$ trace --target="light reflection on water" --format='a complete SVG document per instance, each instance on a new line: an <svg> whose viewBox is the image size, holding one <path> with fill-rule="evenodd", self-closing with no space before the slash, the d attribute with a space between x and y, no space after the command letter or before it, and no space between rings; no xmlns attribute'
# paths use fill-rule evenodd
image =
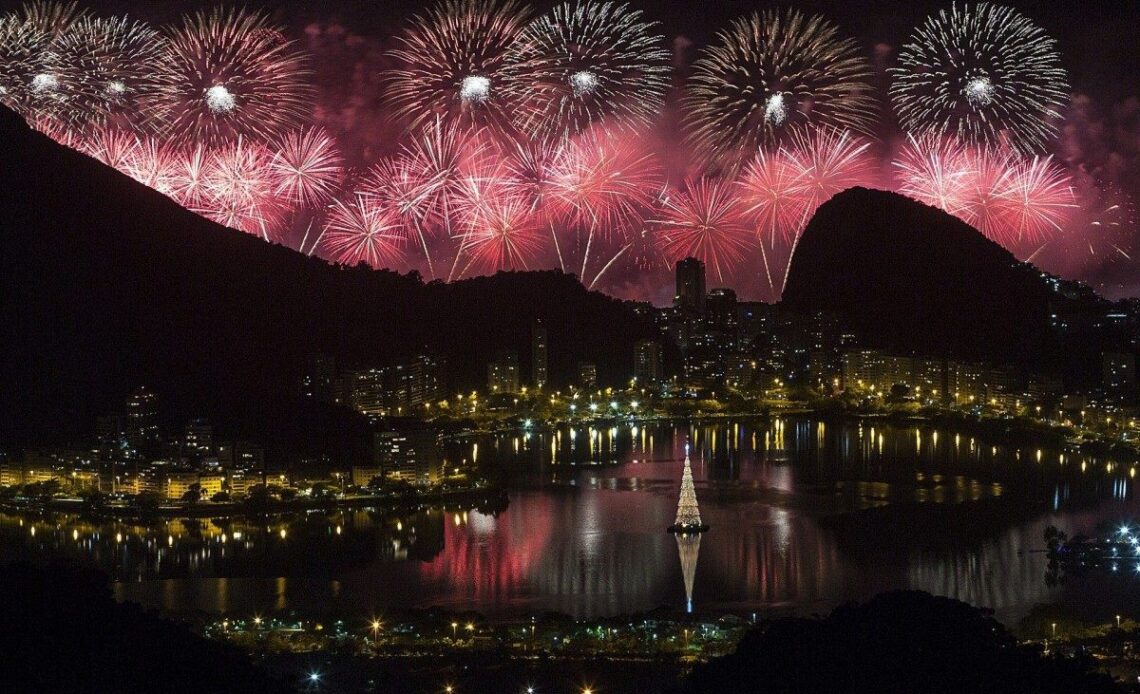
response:
<svg viewBox="0 0 1140 694"><path fill-rule="evenodd" d="M112 574L117 596L175 612L191 610L240 614L277 609L360 614L395 607L436 605L502 616L556 610L579 616L609 615L686 604L678 543L663 530L673 521L685 442L693 444L693 470L704 520L713 527L700 541L692 598L696 611L823 612L838 603L893 588L919 588L992 608L1007 622L1016 621L1036 603L1062 601L1108 614L1140 595L1140 580L1095 577L1053 589L1045 583L1042 533L1052 523L1071 533L1091 532L1099 521L1137 518L1132 467L1054 450L1006 447L963 432L876 423L827 424L803 418L754 423L734 422L703 426L606 426L502 436L479 442L479 458L508 466L519 481L505 509L446 507L397 516L363 510L324 512L266 519L174 520L145 526L111 522L93 524L71 516L34 519L0 515L0 557L59 555L83 557Z"/></svg>

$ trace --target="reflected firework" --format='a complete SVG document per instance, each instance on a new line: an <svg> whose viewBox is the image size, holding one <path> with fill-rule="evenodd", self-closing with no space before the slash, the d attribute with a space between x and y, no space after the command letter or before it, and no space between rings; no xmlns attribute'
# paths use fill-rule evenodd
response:
<svg viewBox="0 0 1140 694"><path fill-rule="evenodd" d="M791 9L783 11L772 10L735 20L728 29L719 33L715 44L703 50L693 66L685 102L693 147L710 161L737 162L752 155L761 146L778 142L792 127L808 125L827 126L870 134L875 112L875 102L868 84L872 69L854 41L840 37L838 28L820 15L807 16Z"/></svg>
<svg viewBox="0 0 1140 694"><path fill-rule="evenodd" d="M660 111L670 79L669 54L655 24L644 20L641 12L623 3L584 1L559 5L551 12L533 21L524 31L508 57L507 69L513 94L519 105L517 115L524 132L544 131L553 135L575 134L604 119L612 126L639 126L651 122Z"/></svg>
<svg viewBox="0 0 1140 694"><path fill-rule="evenodd" d="M173 137L182 142L216 145L241 137L272 141L282 131L301 125L308 116L313 91L307 80L306 58L264 16L237 10L216 10L210 13L201 12L185 19L182 25L171 33L163 64L164 88L161 101Z"/></svg>
<svg viewBox="0 0 1140 694"><path fill-rule="evenodd" d="M1055 137L1061 108L1069 101L1068 75L1061 65L1056 42L1039 26L1010 7L986 3L955 5L928 18L901 50L889 94L904 129L913 133L932 132L954 136L968 142L995 145L1003 142L1023 153L1039 151Z"/></svg>

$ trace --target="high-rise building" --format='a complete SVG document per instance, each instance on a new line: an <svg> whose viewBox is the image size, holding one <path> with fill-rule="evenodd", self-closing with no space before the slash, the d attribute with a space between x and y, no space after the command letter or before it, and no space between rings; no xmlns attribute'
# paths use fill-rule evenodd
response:
<svg viewBox="0 0 1140 694"><path fill-rule="evenodd" d="M689 257L679 261L676 265L676 292L674 300L675 307L686 313L700 315L704 313L706 300L705 287L705 266L699 259Z"/></svg>
<svg viewBox="0 0 1140 694"><path fill-rule="evenodd" d="M519 367L519 360L518 353L513 351L502 351L496 360L489 363L487 368L488 378L487 383L488 391L493 394L512 393L518 392L520 388Z"/></svg>
<svg viewBox="0 0 1140 694"><path fill-rule="evenodd" d="M709 291L706 301L706 312L709 328L719 333L722 343L724 339L735 340L738 324L738 302L736 293L732 289L724 288L718 288Z"/></svg>
<svg viewBox="0 0 1140 694"><path fill-rule="evenodd" d="M374 450L374 466L382 470L383 476L402 480L419 485L426 485L438 481L441 471L442 457L439 450L438 435L431 429L414 429L407 431L388 431L380 432L375 435Z"/></svg>
<svg viewBox="0 0 1140 694"><path fill-rule="evenodd" d="M158 399L156 395L145 388L139 388L127 398L124 427L127 441L131 447L137 450L148 444L156 443L159 437L158 418Z"/></svg>
<svg viewBox="0 0 1140 694"><path fill-rule="evenodd" d="M1136 365L1137 359L1135 355L1123 352L1104 352L1102 356L1102 371L1104 388L1109 394L1122 396L1132 394L1136 390L1137 382Z"/></svg>
<svg viewBox="0 0 1140 694"><path fill-rule="evenodd" d="M190 421L186 426L184 440L185 453L192 455L209 455L213 449L213 430L209 420L198 418Z"/></svg>
<svg viewBox="0 0 1140 694"><path fill-rule="evenodd" d="M661 362L661 346L658 342L651 340L640 340L635 345L635 369L634 376L640 383L651 384L657 383L663 377Z"/></svg>
<svg viewBox="0 0 1140 694"><path fill-rule="evenodd" d="M537 388L543 388L548 382L548 333L543 321L540 319L535 321L532 330L532 377L533 385Z"/></svg>
<svg viewBox="0 0 1140 694"><path fill-rule="evenodd" d="M597 368L595 363L583 362L579 364L578 372L579 376L578 380L581 388L586 389L593 389L597 387Z"/></svg>
<svg viewBox="0 0 1140 694"><path fill-rule="evenodd" d="M302 396L322 402L333 402L335 397L335 384L337 373L335 360L331 356L319 355L312 359L308 373L302 377Z"/></svg>

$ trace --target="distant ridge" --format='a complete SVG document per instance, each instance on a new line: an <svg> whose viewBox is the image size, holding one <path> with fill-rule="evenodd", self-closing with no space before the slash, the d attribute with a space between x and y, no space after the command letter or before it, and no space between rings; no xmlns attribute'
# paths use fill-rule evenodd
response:
<svg viewBox="0 0 1140 694"><path fill-rule="evenodd" d="M347 367L380 365L426 348L449 360L455 388L483 387L486 365L500 348L518 348L526 375L531 325L536 317L548 318L551 382L568 383L580 358L596 361L603 381L623 380L632 370L633 342L657 332L617 300L585 290L574 277L557 272L507 273L450 284L422 282L418 276L336 266L216 225L123 175L28 128L18 116L0 106L0 322L5 328L0 360L0 446L86 439L100 413L120 409L126 393L142 384L157 391L173 426L192 416L210 416L221 433L271 438L287 437L313 419L299 399L299 378L313 354L328 354Z"/></svg>

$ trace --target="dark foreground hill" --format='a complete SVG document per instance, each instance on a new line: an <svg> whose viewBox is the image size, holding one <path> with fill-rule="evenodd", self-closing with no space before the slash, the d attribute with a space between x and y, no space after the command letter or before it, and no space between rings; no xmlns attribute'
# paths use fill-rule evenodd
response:
<svg viewBox="0 0 1140 694"><path fill-rule="evenodd" d="M820 207L803 234L792 262L782 302L793 310L824 310L839 314L867 343L893 350L951 354L963 358L1018 362L1039 357L1047 338L1047 321L1051 294L1037 272L963 222L946 213L892 193L856 188L841 193Z"/></svg>
<svg viewBox="0 0 1140 694"><path fill-rule="evenodd" d="M862 345L881 348L895 353L953 357L962 360L1014 365L1029 371L1064 376L1069 386L1094 386L1099 378L1100 350L1121 350L1124 339L1102 320L1111 305L1076 285L1059 281L1022 262L964 222L944 212L893 193L857 188L842 192L820 207L804 232L793 258L782 305L796 312L822 311L837 314Z"/></svg>
<svg viewBox="0 0 1140 694"><path fill-rule="evenodd" d="M574 277L555 272L510 273L451 284L424 284L417 276L336 266L213 224L116 172L33 131L8 110L0 109L0 323L4 330L0 356L0 443L7 446L87 437L98 414L119 409L127 392L143 384L158 392L170 425L194 416L209 416L222 432L264 437L287 433L308 416L299 400L299 379L314 354L330 355L343 366L383 366L426 347L448 360L453 388L481 387L486 365L500 348L518 349L526 368L531 324L535 318L548 318L551 380L556 384L568 382L579 359L596 360L602 380L617 380L632 372L632 342L654 331L617 301L585 290Z"/></svg>

